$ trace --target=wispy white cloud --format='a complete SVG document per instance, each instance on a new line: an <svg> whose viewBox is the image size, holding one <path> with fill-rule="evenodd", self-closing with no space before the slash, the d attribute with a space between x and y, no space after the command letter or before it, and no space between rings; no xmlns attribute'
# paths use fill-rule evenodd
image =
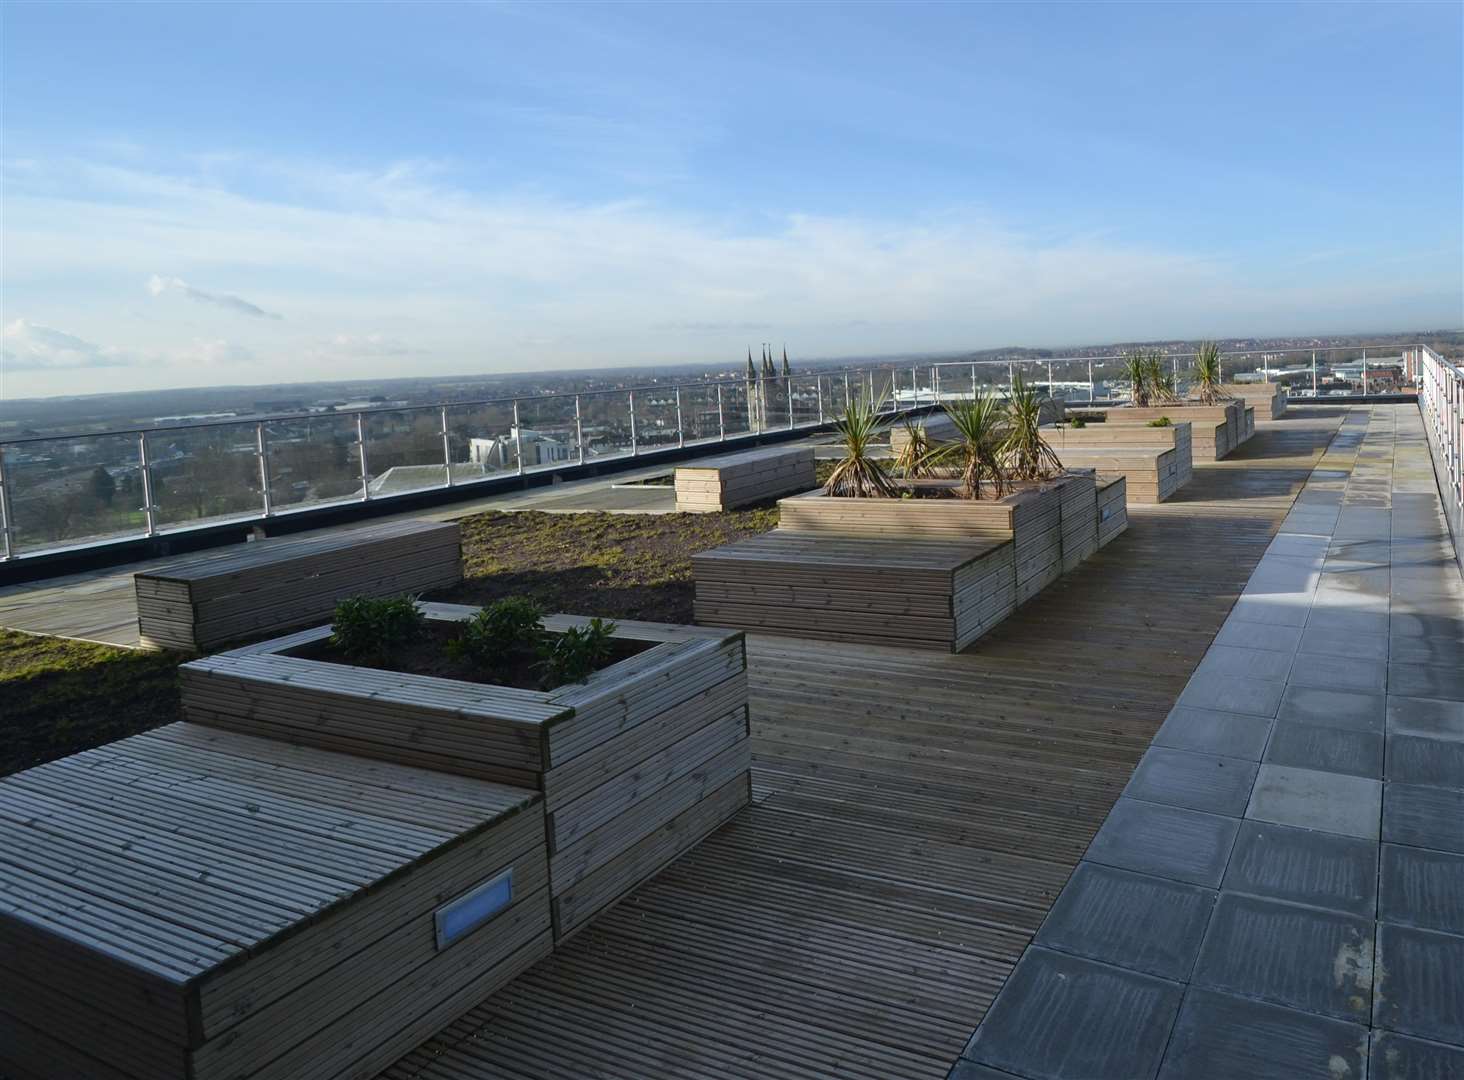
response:
<svg viewBox="0 0 1464 1080"><path fill-rule="evenodd" d="M165 278L153 273L146 284L151 296L158 297L170 292L176 292L195 302L219 307L253 317L279 320L283 316L266 311L259 306L234 295L211 293L194 287L177 277Z"/></svg>
<svg viewBox="0 0 1464 1080"><path fill-rule="evenodd" d="M122 367L140 362L140 357L126 350L101 345L72 334L19 317L4 326L2 355L5 367L13 371L73 371L83 369Z"/></svg>

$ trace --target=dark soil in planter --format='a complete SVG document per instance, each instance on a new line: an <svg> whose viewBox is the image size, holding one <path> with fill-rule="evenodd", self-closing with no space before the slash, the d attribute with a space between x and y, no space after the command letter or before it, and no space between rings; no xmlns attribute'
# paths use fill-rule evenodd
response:
<svg viewBox="0 0 1464 1080"><path fill-rule="evenodd" d="M502 671L489 672L466 657L460 660L448 655L447 645L461 636L461 623L430 619L423 637L381 662L365 662L349 659L333 646L329 638L289 650L284 654L298 658L490 685L503 686L526 690L549 690L557 687L545 685L537 655L530 649L514 655ZM608 656L595 670L601 670L653 647L655 643L615 638L611 641ZM545 639L558 635L544 634Z"/></svg>

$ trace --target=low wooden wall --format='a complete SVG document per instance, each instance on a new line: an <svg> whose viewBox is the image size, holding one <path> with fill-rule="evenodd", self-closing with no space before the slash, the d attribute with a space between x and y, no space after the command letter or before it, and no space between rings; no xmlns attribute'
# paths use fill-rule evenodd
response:
<svg viewBox="0 0 1464 1080"><path fill-rule="evenodd" d="M700 460L676 468L675 475L677 510L688 512L713 512L733 509L794 492L809 490L817 485L814 447L808 446L764 448Z"/></svg>
<svg viewBox="0 0 1464 1080"><path fill-rule="evenodd" d="M1005 618L1015 608L1014 544L1008 539L945 541L835 537L780 529L693 556L697 622L812 638L958 651Z"/></svg>
<svg viewBox="0 0 1464 1080"><path fill-rule="evenodd" d="M351 667L282 655L285 651L327 635L326 627L193 662L180 668L184 712L200 723L464 775L506 780L543 791L556 937L561 939L722 822L750 798L746 663L742 635L734 631L622 621L615 635L649 643L651 647L578 683L544 693ZM465 619L478 609L464 605L426 604L429 618ZM559 631L588 621L576 616L550 616L545 628Z"/></svg>
<svg viewBox="0 0 1464 1080"><path fill-rule="evenodd" d="M8 898L0 917L0 1070L31 1076L142 1080L322 1080L375 1074L550 951L552 939L543 800L535 791L438 774L180 723L31 769L0 781L0 889ZM451 942L438 939L437 914L443 904L492 881L510 881L502 908Z"/></svg>
<svg viewBox="0 0 1464 1080"><path fill-rule="evenodd" d="M1241 400L1258 411L1258 415L1272 419L1278 419L1285 416L1288 405L1288 399L1284 385L1280 383L1235 383L1222 385L1223 391L1233 397Z"/></svg>
<svg viewBox="0 0 1464 1080"><path fill-rule="evenodd" d="M134 575L140 635L144 645L197 652L243 638L274 633L328 617L337 601L347 596L413 594L454 585L461 580L460 532L456 523L405 521L311 537L264 540L181 561Z"/></svg>
<svg viewBox="0 0 1464 1080"><path fill-rule="evenodd" d="M1125 476L1099 474L1096 493L1097 540L1099 548L1104 547L1128 528L1126 508L1126 480Z"/></svg>
<svg viewBox="0 0 1464 1080"><path fill-rule="evenodd" d="M1192 422L1180 421L1164 427L1130 424L1096 424L1082 428L1060 427L1043 431L1044 437L1067 466L1095 468L1101 474L1123 474L1128 478L1127 496L1130 501L1152 503L1167 500L1191 480L1193 473Z"/></svg>

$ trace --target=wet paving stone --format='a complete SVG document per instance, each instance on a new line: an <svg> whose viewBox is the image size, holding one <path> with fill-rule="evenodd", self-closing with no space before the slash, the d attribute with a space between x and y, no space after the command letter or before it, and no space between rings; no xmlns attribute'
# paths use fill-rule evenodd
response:
<svg viewBox="0 0 1464 1080"><path fill-rule="evenodd" d="M1407 696L1458 701L1464 701L1464 667L1405 663L1389 663L1388 686L1394 693Z"/></svg>
<svg viewBox="0 0 1464 1080"><path fill-rule="evenodd" d="M1215 891L1085 862L1080 864L1040 929L1036 943L1111 964L1176 980L1188 979L1216 896Z"/></svg>
<svg viewBox="0 0 1464 1080"><path fill-rule="evenodd" d="M1389 735L1387 746L1387 780L1408 783L1459 788L1464 786L1464 741L1441 740L1410 735Z"/></svg>
<svg viewBox="0 0 1464 1080"><path fill-rule="evenodd" d="M1372 1038L1368 1080L1458 1080L1464 1076L1464 1047L1446 1045L1386 1031L1374 1031Z"/></svg>
<svg viewBox="0 0 1464 1080"><path fill-rule="evenodd" d="M1385 788L1383 803L1382 841L1464 854L1464 790L1399 783L1388 783Z"/></svg>
<svg viewBox="0 0 1464 1080"><path fill-rule="evenodd" d="M1387 704L1386 727L1388 734L1405 734L1432 738L1464 741L1464 702L1460 702L1389 695Z"/></svg>
<svg viewBox="0 0 1464 1080"><path fill-rule="evenodd" d="M1342 1080L1362 1080L1369 1036L1366 1027L1284 1007L1201 989L1191 989L1187 994L1160 1072L1160 1080Z"/></svg>
<svg viewBox="0 0 1464 1080"><path fill-rule="evenodd" d="M1380 977L1373 1021L1376 1026L1456 1045L1464 1044L1464 937L1386 923L1378 925L1378 962Z"/></svg>
<svg viewBox="0 0 1464 1080"><path fill-rule="evenodd" d="M1379 920L1464 935L1464 855L1386 844L1382 846L1378 914Z"/></svg>
<svg viewBox="0 0 1464 1080"><path fill-rule="evenodd" d="M1294 686L1286 688L1276 718L1281 721L1292 721L1378 733L1383 731L1386 708L1386 697L1380 693L1349 692L1309 687Z"/></svg>
<svg viewBox="0 0 1464 1080"><path fill-rule="evenodd" d="M1248 818L1306 829L1312 829L1375 840L1379 837L1382 784L1376 780L1342 774L1268 764L1262 764L1245 814Z"/></svg>
<svg viewBox="0 0 1464 1080"><path fill-rule="evenodd" d="M1240 821L1234 818L1171 807L1120 797L1089 848L1085 858L1098 863L1213 888L1219 886Z"/></svg>
<svg viewBox="0 0 1464 1080"><path fill-rule="evenodd" d="M1264 751L1271 732L1272 721L1262 717L1177 706L1172 710L1153 740L1156 745L1258 761Z"/></svg>
<svg viewBox="0 0 1464 1080"><path fill-rule="evenodd" d="M1214 709L1270 718L1275 716L1285 684L1278 680L1267 680L1234 675L1204 673L1196 671L1179 698L1178 704L1189 707Z"/></svg>
<svg viewBox="0 0 1464 1080"><path fill-rule="evenodd" d="M1383 737L1373 733L1292 722L1277 725L1266 751L1264 760L1269 763L1378 779L1382 777L1384 757Z"/></svg>
<svg viewBox="0 0 1464 1080"><path fill-rule="evenodd" d="M1200 954L1193 981L1201 985L1341 1019L1366 1023L1371 1008L1374 924L1371 920L1230 893L1222 893Z"/></svg>
<svg viewBox="0 0 1464 1080"><path fill-rule="evenodd" d="M1378 874L1377 845L1371 841L1265 823L1247 822L1239 831L1222 887L1226 891L1250 893L1273 899L1326 908L1361 917L1372 917L1376 909Z"/></svg>
<svg viewBox="0 0 1464 1080"><path fill-rule="evenodd" d="M1153 746L1144 756L1125 790L1125 795L1132 798L1237 817L1243 814L1256 776L1257 764L1242 759Z"/></svg>
<svg viewBox="0 0 1464 1080"><path fill-rule="evenodd" d="M1156 1074L1183 992L1178 984L1033 946L1023 956L963 1054L969 1060L1035 1080L1133 1080Z"/></svg>

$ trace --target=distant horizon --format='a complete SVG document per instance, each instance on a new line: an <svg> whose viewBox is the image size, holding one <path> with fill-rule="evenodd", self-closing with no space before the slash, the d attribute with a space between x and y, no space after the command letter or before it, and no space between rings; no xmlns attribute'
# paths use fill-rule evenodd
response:
<svg viewBox="0 0 1464 1080"><path fill-rule="evenodd" d="M386 378L405 369L436 378L700 362L769 339L811 357L961 352L973 341L1089 342L1298 335L1298 326L1457 325L1464 321L1464 105L1459 94L1464 12L1459 4L807 4L244 4L71 6L13 0L0 8L0 395L15 399L227 385Z"/></svg>
<svg viewBox="0 0 1464 1080"><path fill-rule="evenodd" d="M351 379L330 377L284 381L185 384L128 390L107 390L20 397L0 393L0 422L5 419L5 405L53 401L86 400L137 395L218 391L225 392L317 386L366 386L397 382L491 381L496 379L523 378L538 374L561 377L670 369L736 368L746 364L744 355L729 361L665 360L634 364L483 372L447 371L436 373L386 374ZM858 353L790 358L797 376L800 364L824 367L833 364L852 366L887 364L904 360L929 361L995 351L1055 351L1073 349L1085 351L1051 357L1054 361L1085 358L1089 350L1152 347L1175 343L1274 340L1280 338L1332 339L1339 338L1397 338L1464 333L1463 323L1459 327L1379 331L1349 331L1299 332L1270 335L1247 334L1200 337L1132 338L1107 342L1083 341L1071 345L1029 344L984 345L953 349L905 349L884 354ZM753 362L759 364L758 351L754 347ZM781 343L776 358L781 365Z"/></svg>

